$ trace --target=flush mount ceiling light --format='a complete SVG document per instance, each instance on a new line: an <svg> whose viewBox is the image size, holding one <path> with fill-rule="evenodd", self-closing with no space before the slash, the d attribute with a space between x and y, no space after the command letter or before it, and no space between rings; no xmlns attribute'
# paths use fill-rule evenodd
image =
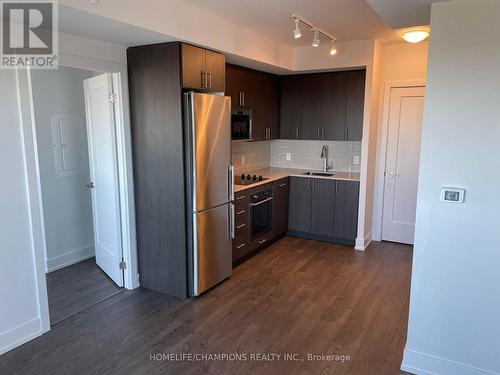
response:
<svg viewBox="0 0 500 375"><path fill-rule="evenodd" d="M414 31L409 31L402 34L402 38L406 41L410 43L418 43L424 40L429 37L429 32L425 30L412 30Z"/></svg>
<svg viewBox="0 0 500 375"><path fill-rule="evenodd" d="M315 34L312 41L312 47L319 47L320 43L320 35L327 39L331 42L330 53L332 56L337 53L336 40L332 35L325 31L319 28L303 18L296 15L291 15L291 17L294 21L295 25L293 32L294 39L299 39L302 35L299 27L301 23L312 32Z"/></svg>
<svg viewBox="0 0 500 375"><path fill-rule="evenodd" d="M299 26L299 20L297 19L295 19L295 29L293 31L293 35L295 39L296 39L300 38L302 34L301 33Z"/></svg>

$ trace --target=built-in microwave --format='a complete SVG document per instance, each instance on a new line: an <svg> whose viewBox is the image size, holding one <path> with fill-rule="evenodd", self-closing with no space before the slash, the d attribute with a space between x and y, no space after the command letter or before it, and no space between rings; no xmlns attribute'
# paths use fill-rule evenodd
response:
<svg viewBox="0 0 500 375"><path fill-rule="evenodd" d="M252 109L233 109L231 115L232 141L252 141Z"/></svg>

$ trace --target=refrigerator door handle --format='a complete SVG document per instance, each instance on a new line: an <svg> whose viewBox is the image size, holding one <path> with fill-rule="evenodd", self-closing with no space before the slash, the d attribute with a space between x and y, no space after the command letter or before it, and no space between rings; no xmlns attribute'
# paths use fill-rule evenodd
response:
<svg viewBox="0 0 500 375"><path fill-rule="evenodd" d="M229 237L232 239L236 238L235 237L235 206L231 202L230 207L229 228Z"/></svg>
<svg viewBox="0 0 500 375"><path fill-rule="evenodd" d="M229 197L229 201L233 201L234 199L234 167L231 165L229 165L228 172L228 179Z"/></svg>

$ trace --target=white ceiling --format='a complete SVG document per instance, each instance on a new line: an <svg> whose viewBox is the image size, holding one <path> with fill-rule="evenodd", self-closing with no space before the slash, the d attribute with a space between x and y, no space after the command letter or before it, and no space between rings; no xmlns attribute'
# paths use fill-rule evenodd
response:
<svg viewBox="0 0 500 375"><path fill-rule="evenodd" d="M107 18L90 13L81 11L71 7L59 5L59 31L70 34L86 37L92 39L119 44L128 47L146 44L175 41L166 35Z"/></svg>
<svg viewBox="0 0 500 375"><path fill-rule="evenodd" d="M386 22L391 28L405 28L414 26L427 25L430 23L430 16L432 3L444 2L449 0L366 0L371 6Z"/></svg>
<svg viewBox="0 0 500 375"><path fill-rule="evenodd" d="M310 44L312 35L308 36L306 30L302 31L303 37L295 41L292 35L293 22L290 16L294 14L300 15L322 29L330 33L340 41L366 40L375 38L388 39L394 37L399 40L399 32L390 29L383 20L368 4L365 0L183 0L193 5L225 18L236 24L256 31L270 38L290 46L301 46ZM397 0L404 2L413 0Z"/></svg>

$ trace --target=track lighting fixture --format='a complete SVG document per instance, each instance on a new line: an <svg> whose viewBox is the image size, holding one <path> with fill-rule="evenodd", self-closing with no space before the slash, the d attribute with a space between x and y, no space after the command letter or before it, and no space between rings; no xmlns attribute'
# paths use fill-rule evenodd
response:
<svg viewBox="0 0 500 375"><path fill-rule="evenodd" d="M317 27L308 21L303 18L296 15L291 15L292 19L294 20L295 26L293 31L293 35L296 40L302 36L300 28L300 24L304 25L307 28L315 34L312 41L312 46L317 48L320 44L320 35L332 42L331 43L330 50L330 55L334 55L337 53L336 40L332 35L321 29Z"/></svg>
<svg viewBox="0 0 500 375"><path fill-rule="evenodd" d="M319 34L317 30L315 30L314 33L314 37L312 42L312 46L315 47L319 47L320 42L319 38Z"/></svg>
<svg viewBox="0 0 500 375"><path fill-rule="evenodd" d="M300 38L302 34L301 33L299 26L299 20L297 19L295 19L295 29L293 31L294 38L296 39Z"/></svg>

